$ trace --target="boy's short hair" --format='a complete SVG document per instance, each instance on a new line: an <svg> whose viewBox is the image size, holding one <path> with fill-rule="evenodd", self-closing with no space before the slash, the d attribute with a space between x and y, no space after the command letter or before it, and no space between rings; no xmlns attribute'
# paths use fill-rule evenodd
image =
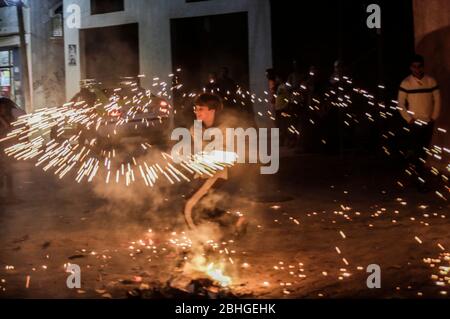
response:
<svg viewBox="0 0 450 319"><path fill-rule="evenodd" d="M195 105L198 106L205 106L209 108L211 110L215 110L219 111L223 109L223 105L222 101L220 97L214 94L206 93L204 93L197 97L195 101Z"/></svg>
<svg viewBox="0 0 450 319"><path fill-rule="evenodd" d="M410 61L410 65L412 65L414 63L421 63L423 65L425 64L425 60L423 56L418 54L414 54L411 59Z"/></svg>

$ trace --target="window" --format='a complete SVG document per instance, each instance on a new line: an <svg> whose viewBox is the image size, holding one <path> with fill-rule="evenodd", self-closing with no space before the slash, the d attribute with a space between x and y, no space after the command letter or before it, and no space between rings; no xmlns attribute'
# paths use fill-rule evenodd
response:
<svg viewBox="0 0 450 319"><path fill-rule="evenodd" d="M10 51L0 51L0 67L11 67L12 63L12 55Z"/></svg>
<svg viewBox="0 0 450 319"><path fill-rule="evenodd" d="M121 11L124 11L124 0L91 0L91 14L93 15L98 14L102 14Z"/></svg>
<svg viewBox="0 0 450 319"><path fill-rule="evenodd" d="M0 97L7 97L20 106L24 106L24 99L22 93L21 71L20 64L19 51L18 47L10 49L0 49Z"/></svg>
<svg viewBox="0 0 450 319"><path fill-rule="evenodd" d="M63 36L63 8L62 4L60 4L50 11L51 23L51 38L56 39L62 38Z"/></svg>

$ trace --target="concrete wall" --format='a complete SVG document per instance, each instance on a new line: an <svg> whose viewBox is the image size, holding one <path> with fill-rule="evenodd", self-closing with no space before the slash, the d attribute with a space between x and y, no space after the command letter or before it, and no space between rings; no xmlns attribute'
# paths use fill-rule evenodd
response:
<svg viewBox="0 0 450 319"><path fill-rule="evenodd" d="M425 56L427 63L426 67L428 73L435 77L439 83L441 89L443 110L438 126L447 130L447 134L440 133L435 135L433 143L435 145L450 148L450 1L446 0L414 0L414 19L415 29L416 51ZM448 156L445 160L434 163L444 169L448 163Z"/></svg>
<svg viewBox="0 0 450 319"><path fill-rule="evenodd" d="M30 0L31 17L30 15L31 33L32 61L33 105L35 110L44 107L48 107L62 105L65 101L65 80L64 57L64 39L51 39L52 24L50 14L50 9L63 2L60 0L49 0L45 1L39 0Z"/></svg>
<svg viewBox="0 0 450 319"><path fill-rule="evenodd" d="M90 16L90 0L64 0L64 11L71 4L78 4L81 8L81 28L103 27L107 26L139 22L140 54L140 73L148 76L143 82L143 87L149 87L153 76L164 77L172 72L171 55L170 19L240 12L248 12L249 25L250 87L252 91L262 95L266 88L265 69L272 66L271 22L270 17L270 5L268 0L242 0L238 1L220 0L213 0L187 4L185 0L125 0L125 11L93 16ZM68 44L74 44L78 45L78 62L80 62L80 56L79 29L69 29L65 23L66 78L66 97L72 97L79 89L79 82L81 78L80 65L74 66L68 66ZM254 106L258 111L265 109L265 105Z"/></svg>

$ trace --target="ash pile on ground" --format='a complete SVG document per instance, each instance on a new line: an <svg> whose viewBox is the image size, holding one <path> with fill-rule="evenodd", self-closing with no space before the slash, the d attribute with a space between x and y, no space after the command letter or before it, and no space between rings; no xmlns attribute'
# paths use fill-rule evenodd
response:
<svg viewBox="0 0 450 319"><path fill-rule="evenodd" d="M232 299L247 298L251 297L251 294L243 292L239 292L240 289L234 290L228 287L222 287L216 282L207 278L191 279L183 278L177 280L169 281L164 283L160 282L153 282L149 284L143 284L138 288L127 291L126 297L130 299L211 299ZM123 281L122 284L128 283Z"/></svg>

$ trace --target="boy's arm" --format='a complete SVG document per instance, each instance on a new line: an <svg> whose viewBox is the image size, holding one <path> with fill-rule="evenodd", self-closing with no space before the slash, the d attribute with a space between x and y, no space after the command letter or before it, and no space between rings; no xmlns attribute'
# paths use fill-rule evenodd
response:
<svg viewBox="0 0 450 319"><path fill-rule="evenodd" d="M435 89L433 92L433 98L434 106L433 110L432 119L433 121L437 121L440 116L441 112L441 98L440 91L438 86L437 85Z"/></svg>

